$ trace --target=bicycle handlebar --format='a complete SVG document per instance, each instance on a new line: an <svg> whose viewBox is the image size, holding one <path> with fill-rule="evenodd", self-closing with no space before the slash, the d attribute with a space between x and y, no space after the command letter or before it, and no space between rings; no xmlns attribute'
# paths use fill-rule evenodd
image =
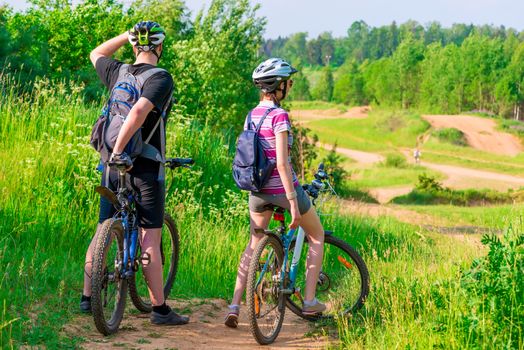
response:
<svg viewBox="0 0 524 350"><path fill-rule="evenodd" d="M319 193L327 187L335 194L336 193L331 185L328 180L330 176L325 172L323 163L320 163L317 171L314 176L316 178L309 184L305 184L301 187L314 199L312 200L318 199Z"/></svg>
<svg viewBox="0 0 524 350"><path fill-rule="evenodd" d="M187 167L190 165L194 164L194 160L191 158L169 158L165 161L164 165L170 169L174 169L178 167Z"/></svg>

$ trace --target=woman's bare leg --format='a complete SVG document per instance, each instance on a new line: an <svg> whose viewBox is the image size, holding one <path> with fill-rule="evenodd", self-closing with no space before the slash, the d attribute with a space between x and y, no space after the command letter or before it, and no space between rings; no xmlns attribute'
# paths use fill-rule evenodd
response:
<svg viewBox="0 0 524 350"><path fill-rule="evenodd" d="M234 293L231 305L240 305L244 291L246 287L248 270L252 255L254 250L264 235L255 233L254 228L260 228L267 229L270 220L272 216L273 211L267 211L260 213L250 211L250 229L251 235L250 240L246 248L241 257L238 269Z"/></svg>
<svg viewBox="0 0 524 350"><path fill-rule="evenodd" d="M304 230L307 236L309 244L309 248L306 265L306 285L304 293L304 301L312 301L315 297L316 287L323 260L324 231L314 207L311 207L307 213L303 214L300 223L300 225Z"/></svg>

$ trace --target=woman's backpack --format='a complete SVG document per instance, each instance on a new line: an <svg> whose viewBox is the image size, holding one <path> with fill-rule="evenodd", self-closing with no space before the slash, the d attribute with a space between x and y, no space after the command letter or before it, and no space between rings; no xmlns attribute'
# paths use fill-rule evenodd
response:
<svg viewBox="0 0 524 350"><path fill-rule="evenodd" d="M253 129L253 124L251 120L251 111L247 117L247 129L242 132L239 136L232 168L233 176L235 183L240 189L255 192L259 192L263 187L271 175L276 165L274 161L267 158L264 152L259 136L260 129L265 119L274 108L269 108L262 117L258 125Z"/></svg>

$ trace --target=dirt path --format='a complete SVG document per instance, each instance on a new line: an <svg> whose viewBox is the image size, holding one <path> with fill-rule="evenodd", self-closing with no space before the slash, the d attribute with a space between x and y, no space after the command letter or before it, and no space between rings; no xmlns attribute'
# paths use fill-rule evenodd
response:
<svg viewBox="0 0 524 350"><path fill-rule="evenodd" d="M112 349L116 348L129 349L224 349L228 350L239 349L249 349L260 348L249 331L245 312L241 313L238 329L231 329L224 326L223 319L227 304L223 299L195 299L188 301L168 301L171 306L191 316L191 320L188 325L173 327L152 326L147 315L135 315L126 313L119 332L115 335L108 337L101 336L96 329L90 315L83 315L76 318L64 328L65 335L83 337L86 341L80 345L87 349ZM330 344L336 344L336 339L331 339L327 336L317 335L312 325L296 316L291 312L286 310L285 320L279 336L274 344L262 348L267 349L324 349Z"/></svg>
<svg viewBox="0 0 524 350"><path fill-rule="evenodd" d="M489 188L501 191L505 191L511 188L518 188L524 186L524 178L515 176L486 171L447 165L424 162L421 162L421 165L444 173L447 177L443 182L444 185L451 188L461 189L472 188Z"/></svg>
<svg viewBox="0 0 524 350"><path fill-rule="evenodd" d="M370 106L362 106L358 107L353 107L349 109L345 112L335 109L317 110L292 110L291 114L294 119L302 123L307 123L314 120L325 119L343 119L347 118L354 119L361 119L366 118L370 110Z"/></svg>
<svg viewBox="0 0 524 350"><path fill-rule="evenodd" d="M427 120L435 128L455 128L463 132L469 145L474 148L487 152L504 155L514 156L524 151L524 149L519 139L515 136L508 133L502 132L496 130L497 125L494 120L479 117L463 115L424 115L423 118Z"/></svg>
<svg viewBox="0 0 524 350"><path fill-rule="evenodd" d="M382 155L373 153L344 148L337 146L336 151L341 154L358 162L364 164L372 164L380 162L384 160L384 158ZM332 150L333 145L318 143L317 146L321 147L327 150Z"/></svg>
<svg viewBox="0 0 524 350"><path fill-rule="evenodd" d="M350 200L341 200L342 202L341 208L348 213L353 214L359 214L359 215L376 217L385 216L390 216L394 217L400 221L416 225L424 223L428 225L441 226L442 222L433 216L421 214L411 210L405 209L399 206L366 203Z"/></svg>
<svg viewBox="0 0 524 350"><path fill-rule="evenodd" d="M379 203L387 203L396 197L404 195L410 193L413 188L412 186L404 186L400 187L396 187L376 188L370 189L369 192Z"/></svg>

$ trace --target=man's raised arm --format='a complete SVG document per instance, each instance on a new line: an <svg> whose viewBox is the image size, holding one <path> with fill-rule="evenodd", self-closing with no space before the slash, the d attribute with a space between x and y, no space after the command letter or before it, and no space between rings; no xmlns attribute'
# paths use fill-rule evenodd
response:
<svg viewBox="0 0 524 350"><path fill-rule="evenodd" d="M90 59L94 67L96 67L96 61L101 57L110 57L121 47L128 42L128 32L125 32L116 37L113 38L103 43L94 49L90 54Z"/></svg>

